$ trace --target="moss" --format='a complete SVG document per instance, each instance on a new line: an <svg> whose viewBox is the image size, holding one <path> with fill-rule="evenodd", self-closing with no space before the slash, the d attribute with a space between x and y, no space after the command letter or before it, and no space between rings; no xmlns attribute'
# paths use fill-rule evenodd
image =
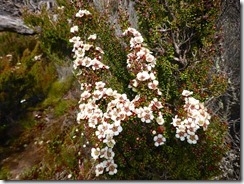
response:
<svg viewBox="0 0 244 184"><path fill-rule="evenodd" d="M55 107L54 110L54 114L57 118L58 117L70 111L70 109L71 109L77 105L77 101L65 100L60 101Z"/></svg>
<svg viewBox="0 0 244 184"><path fill-rule="evenodd" d="M0 174L0 180L8 180L11 175L8 168L4 167L1 167Z"/></svg>
<svg viewBox="0 0 244 184"><path fill-rule="evenodd" d="M48 106L56 106L56 105L67 92L71 87L75 77L71 76L69 77L63 81L56 81L53 83L52 84L49 91L48 92L47 98L43 101L42 106L44 108ZM61 106L56 108L61 108L61 109L64 107L61 107L62 105L62 103L60 103L60 105ZM64 106L69 104L67 104L63 103Z"/></svg>

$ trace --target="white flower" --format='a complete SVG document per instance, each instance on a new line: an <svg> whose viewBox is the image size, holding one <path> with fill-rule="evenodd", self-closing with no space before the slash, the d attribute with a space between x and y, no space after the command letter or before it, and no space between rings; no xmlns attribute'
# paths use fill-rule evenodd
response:
<svg viewBox="0 0 244 184"><path fill-rule="evenodd" d="M107 88L105 91L105 94L109 96L112 96L113 94L113 90L111 88Z"/></svg>
<svg viewBox="0 0 244 184"><path fill-rule="evenodd" d="M136 54L138 58L143 58L141 57L145 56L146 52L144 51L146 50L140 49L140 51L136 53Z"/></svg>
<svg viewBox="0 0 244 184"><path fill-rule="evenodd" d="M87 88L87 84L85 83L81 83L80 85L80 89L82 92L85 88L86 86Z"/></svg>
<svg viewBox="0 0 244 184"><path fill-rule="evenodd" d="M112 159L106 159L108 160L104 160L102 163L105 169L106 168L108 168L111 163L114 163L114 160ZM105 170L108 171L107 169Z"/></svg>
<svg viewBox="0 0 244 184"><path fill-rule="evenodd" d="M194 120L190 117L187 118L183 120L184 125L188 128L192 126L193 121Z"/></svg>
<svg viewBox="0 0 244 184"><path fill-rule="evenodd" d="M133 111L134 111L135 107L134 104L129 101L128 101L124 103L123 106L123 110L126 115L127 116L131 116Z"/></svg>
<svg viewBox="0 0 244 184"><path fill-rule="evenodd" d="M106 84L102 81L98 81L100 82L96 82L95 84L95 86L96 84L95 89L102 91L103 91L104 88Z"/></svg>
<svg viewBox="0 0 244 184"><path fill-rule="evenodd" d="M57 7L58 10L62 10L66 7L62 6L61 7Z"/></svg>
<svg viewBox="0 0 244 184"><path fill-rule="evenodd" d="M79 125L81 123L79 122L87 117L85 111L80 111L77 115L77 121Z"/></svg>
<svg viewBox="0 0 244 184"><path fill-rule="evenodd" d="M109 69L109 67L105 65L96 58L95 57L92 61L93 65L92 63L92 69L94 70L103 69L101 68L108 69Z"/></svg>
<svg viewBox="0 0 244 184"><path fill-rule="evenodd" d="M91 15L91 13L87 10L79 10L77 14L76 12L76 17L83 17L85 15Z"/></svg>
<svg viewBox="0 0 244 184"><path fill-rule="evenodd" d="M23 99L19 102L22 103L26 102L26 99Z"/></svg>
<svg viewBox="0 0 244 184"><path fill-rule="evenodd" d="M164 144L166 141L165 136L164 138L162 134L157 134L159 135L155 136L154 137L155 144L153 144L157 147Z"/></svg>
<svg viewBox="0 0 244 184"><path fill-rule="evenodd" d="M200 105L200 101L192 97L189 97L184 100L186 100L186 104L189 104L191 109L196 108L194 109L199 109Z"/></svg>
<svg viewBox="0 0 244 184"><path fill-rule="evenodd" d="M138 81L135 79L134 79L130 82L132 82L132 86L135 87L139 86L138 85Z"/></svg>
<svg viewBox="0 0 244 184"><path fill-rule="evenodd" d="M152 70L152 66L151 65L147 65L146 68L147 71L151 71Z"/></svg>
<svg viewBox="0 0 244 184"><path fill-rule="evenodd" d="M104 52L100 47L96 47L95 50L96 50L102 54L104 54Z"/></svg>
<svg viewBox="0 0 244 184"><path fill-rule="evenodd" d="M163 125L164 124L164 120L162 114L160 117L159 115L156 119L156 121L159 125Z"/></svg>
<svg viewBox="0 0 244 184"><path fill-rule="evenodd" d="M103 143L106 143L108 147L113 148L116 143L114 139L113 140L113 135L111 132L109 135L108 133L103 141Z"/></svg>
<svg viewBox="0 0 244 184"><path fill-rule="evenodd" d="M95 133L98 138L98 139L105 138L106 134L105 133L109 128L109 124L108 123L103 121L101 125L100 123L97 128L97 131Z"/></svg>
<svg viewBox="0 0 244 184"><path fill-rule="evenodd" d="M100 176L98 175L103 174L104 170L104 165L105 164L101 163L97 165L96 164L95 170L96 176Z"/></svg>
<svg viewBox="0 0 244 184"><path fill-rule="evenodd" d="M112 162L110 162L110 164L106 167L106 171L109 172L109 175L113 175L117 173L117 164L116 164Z"/></svg>
<svg viewBox="0 0 244 184"><path fill-rule="evenodd" d="M180 118L179 119L177 114L173 119L172 117L173 122L170 124L173 124L174 127L178 126L182 124L183 124L183 123Z"/></svg>
<svg viewBox="0 0 244 184"><path fill-rule="evenodd" d="M176 129L176 136L175 134L176 138L178 138L182 141L184 141L186 136L187 136L186 129L185 125L179 125Z"/></svg>
<svg viewBox="0 0 244 184"><path fill-rule="evenodd" d="M192 135L187 135L187 142L190 144L196 144L198 139L200 139L197 137L199 136L194 134Z"/></svg>
<svg viewBox="0 0 244 184"><path fill-rule="evenodd" d="M188 112L188 116L193 118L196 119L201 117L199 110L195 109L194 106L187 106L189 107L187 107L184 109ZM190 108L192 107L192 109Z"/></svg>
<svg viewBox="0 0 244 184"><path fill-rule="evenodd" d="M187 90L183 90L182 95L187 97L193 94L193 92Z"/></svg>
<svg viewBox="0 0 244 184"><path fill-rule="evenodd" d="M117 90L113 90L113 96L115 99L119 97L120 94L119 94Z"/></svg>
<svg viewBox="0 0 244 184"><path fill-rule="evenodd" d="M132 33L133 35L134 36L138 34L141 34L134 28L129 27L123 34L123 35L127 35L128 33Z"/></svg>
<svg viewBox="0 0 244 184"><path fill-rule="evenodd" d="M136 42L134 38L131 38L130 41L130 47L133 48L135 47L137 43Z"/></svg>
<svg viewBox="0 0 244 184"><path fill-rule="evenodd" d="M154 73L151 72L150 74L150 78L151 80L155 80L156 79L156 75L155 77Z"/></svg>
<svg viewBox="0 0 244 184"><path fill-rule="evenodd" d="M120 102L119 101L118 99L115 99L111 101L108 103L107 110L107 115L108 113L110 119L111 116L111 111L112 111L115 106L116 108L116 104ZM113 96L113 92L112 95L110 96Z"/></svg>
<svg viewBox="0 0 244 184"><path fill-rule="evenodd" d="M202 125L204 126L202 126L204 131L206 131L210 122L208 120Z"/></svg>
<svg viewBox="0 0 244 184"><path fill-rule="evenodd" d="M90 118L89 117L88 122L89 127L94 128L96 128L96 126L98 123L98 118Z"/></svg>
<svg viewBox="0 0 244 184"><path fill-rule="evenodd" d="M35 56L34 59L36 61L41 59L42 55L42 54Z"/></svg>
<svg viewBox="0 0 244 184"><path fill-rule="evenodd" d="M133 35L138 34L138 31L134 28L129 27L127 30L133 34Z"/></svg>
<svg viewBox="0 0 244 184"><path fill-rule="evenodd" d="M77 121L80 122L80 120L85 119L87 116L87 112L86 114L87 108L85 104L81 104L79 105L80 111L77 115Z"/></svg>
<svg viewBox="0 0 244 184"><path fill-rule="evenodd" d="M76 25L70 28L70 32L73 33L78 32L78 26Z"/></svg>
<svg viewBox="0 0 244 184"><path fill-rule="evenodd" d="M199 128L199 126L193 123L191 124L192 126L188 127L187 132L189 135L194 135L195 133ZM193 126L193 125L194 125L195 126Z"/></svg>
<svg viewBox="0 0 244 184"><path fill-rule="evenodd" d="M125 119L127 115L127 114L122 107L121 110L118 115L118 119L116 120L121 121L125 120ZM121 128L122 128L122 127L121 126Z"/></svg>
<svg viewBox="0 0 244 184"><path fill-rule="evenodd" d="M123 129L122 128L119 121L118 121L114 122L114 123L110 125L110 130L112 130L115 136L119 135L120 131L121 133Z"/></svg>
<svg viewBox="0 0 244 184"><path fill-rule="evenodd" d="M93 34L89 36L88 39L89 40L96 40L97 36L96 34Z"/></svg>
<svg viewBox="0 0 244 184"><path fill-rule="evenodd" d="M186 136L187 138L187 133L185 132L178 131L180 132L176 133L175 137L176 135L176 138L178 138L182 141L186 140L185 139Z"/></svg>
<svg viewBox="0 0 244 184"><path fill-rule="evenodd" d="M105 151L106 153L109 148L107 146L103 148L102 148L100 152L100 158L105 158Z"/></svg>
<svg viewBox="0 0 244 184"><path fill-rule="evenodd" d="M80 41L80 37L79 36L76 36L72 37L70 40L69 38L69 42L74 43Z"/></svg>
<svg viewBox="0 0 244 184"><path fill-rule="evenodd" d="M149 79L150 77L149 73L146 71L142 71L144 72L139 72L137 75L137 79L140 81L144 81Z"/></svg>
<svg viewBox="0 0 244 184"><path fill-rule="evenodd" d="M158 88L157 93L160 97L162 94L162 93Z"/></svg>
<svg viewBox="0 0 244 184"><path fill-rule="evenodd" d="M85 51L89 51L92 46L93 48L93 45L87 44L83 44L83 47Z"/></svg>
<svg viewBox="0 0 244 184"><path fill-rule="evenodd" d="M136 113L138 118L142 118L142 115L143 109L144 108L140 107L135 109L135 113Z"/></svg>
<svg viewBox="0 0 244 184"><path fill-rule="evenodd" d="M119 100L123 102L127 100L128 99L126 94L124 92L123 94L119 94L118 96Z"/></svg>
<svg viewBox="0 0 244 184"><path fill-rule="evenodd" d="M145 107L142 109L141 116L141 120L142 122L151 123L152 120L154 119L153 112L150 107Z"/></svg>
<svg viewBox="0 0 244 184"><path fill-rule="evenodd" d="M96 160L97 159L99 158L100 154L100 148L92 148L91 150L91 154L92 158Z"/></svg>
<svg viewBox="0 0 244 184"><path fill-rule="evenodd" d="M121 34L124 36L128 35L129 32L128 29L126 30Z"/></svg>
<svg viewBox="0 0 244 184"><path fill-rule="evenodd" d="M184 125L179 125L176 129L176 133L182 132L186 132L186 126Z"/></svg>
<svg viewBox="0 0 244 184"><path fill-rule="evenodd" d="M153 63L155 61L155 57L152 55L148 53L146 56L146 61L150 63Z"/></svg>
<svg viewBox="0 0 244 184"><path fill-rule="evenodd" d="M109 117L114 121L117 121L119 116L119 112L118 109L114 108L108 112Z"/></svg>
<svg viewBox="0 0 244 184"><path fill-rule="evenodd" d="M197 117L195 118L195 122L200 126L204 126L203 125L205 122L205 118L202 116Z"/></svg>
<svg viewBox="0 0 244 184"><path fill-rule="evenodd" d="M79 105L80 112L84 112L87 106L87 104L83 104L83 103Z"/></svg>
<svg viewBox="0 0 244 184"><path fill-rule="evenodd" d="M91 66L92 62L91 58L89 57L85 57L82 61L82 66L89 67Z"/></svg>
<svg viewBox="0 0 244 184"><path fill-rule="evenodd" d="M113 148L106 147L102 149L101 152L101 156L99 157L104 158L110 160L114 158L115 154L112 149Z"/></svg>
<svg viewBox="0 0 244 184"><path fill-rule="evenodd" d="M148 83L148 87L149 89L153 89L153 90L157 89L157 87L159 83L157 80L153 80L153 81Z"/></svg>
<svg viewBox="0 0 244 184"><path fill-rule="evenodd" d="M136 36L135 38L134 36L134 40L137 44L141 44L143 41L143 37L141 36Z"/></svg>
<svg viewBox="0 0 244 184"><path fill-rule="evenodd" d="M88 91L84 91L80 96L80 99L83 101L90 97L91 95Z"/></svg>
<svg viewBox="0 0 244 184"><path fill-rule="evenodd" d="M158 109L164 108L163 107L163 106L161 102L157 100L159 99L155 98L151 101L151 102L149 106L152 108L154 106ZM161 115L161 112L160 113Z"/></svg>
<svg viewBox="0 0 244 184"><path fill-rule="evenodd" d="M76 59L81 60L85 55L85 50L83 48L79 48L74 51L75 55L74 58L78 58ZM76 42L79 44L80 44L80 42ZM76 46L79 47L79 45Z"/></svg>
<svg viewBox="0 0 244 184"><path fill-rule="evenodd" d="M97 101L98 100L102 98L103 96L103 91L97 90L96 89L93 93L93 99Z"/></svg>

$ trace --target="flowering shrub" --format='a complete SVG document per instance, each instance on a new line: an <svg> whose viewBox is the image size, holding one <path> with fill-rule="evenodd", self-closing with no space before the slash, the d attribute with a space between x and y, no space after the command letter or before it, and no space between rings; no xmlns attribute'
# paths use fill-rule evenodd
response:
<svg viewBox="0 0 244 184"><path fill-rule="evenodd" d="M197 130L201 127L203 127L203 130L206 130L210 122L209 121L211 117L204 106L204 104L199 102L200 101L195 99L195 98L189 96L193 93L192 92L185 90L181 94L185 97L185 101L184 110L186 113L186 117L183 119L178 118L178 115L175 116L172 123L175 128L176 126L176 137L183 141L187 138L187 142L190 144L196 144L198 139L198 135L195 134Z"/></svg>
<svg viewBox="0 0 244 184"><path fill-rule="evenodd" d="M97 38L96 34L90 35L85 42L78 36L73 36L70 40L73 45L74 60L73 68L77 71L76 74L79 78L82 92L80 97L79 106L79 112L77 116L77 120L79 124L83 124L85 133L89 132L88 136L92 136L94 144L91 148L91 158L96 162L95 171L97 177L106 171L110 175L116 175L118 166L115 161L116 157L114 150L116 147L117 139L123 130L125 125L133 122L145 129L147 124L151 125L148 129L154 142L156 148L166 143L166 138L170 136L165 125L164 114L170 113L167 106L164 102L164 95L158 86L157 73L155 69L156 63L156 59L148 49L144 47L142 35L135 28L128 28L123 34L123 36L131 36L130 43L130 52L127 56L127 68L129 72L135 78L130 81L129 87L137 94L131 101L124 92L123 94L107 86L108 83L101 81L101 77L105 72L109 73L109 66L103 64L102 59L105 52L99 47L94 45ZM185 112L183 118L177 115L173 118L171 123L176 129L175 137L183 141L186 139L189 144L196 144L199 138L196 132L201 126L205 131L209 124L210 116L205 106L196 99L190 96L193 93L185 89L182 94L185 98L185 104L183 108ZM79 18L92 15L88 10L80 10L75 16ZM80 29L75 24L69 31L74 34ZM141 137L137 137L135 141L140 141ZM171 129L170 125L166 125Z"/></svg>
<svg viewBox="0 0 244 184"><path fill-rule="evenodd" d="M59 6L51 12L47 12L43 9L39 14L26 14L26 20L40 31L38 38L42 48L37 52L31 47L21 44L23 49L27 47L31 50L21 51L21 66L18 59L14 54L12 59L13 63L9 64L11 57L8 45L5 49L2 66L4 83L2 85L5 92L1 95L3 103L10 102L7 109L16 108L18 104L25 107L28 103L28 96L32 94L32 89L37 92L43 91L47 96L44 102L40 104L44 114L55 118L38 118L38 130L43 130L43 121L51 120L47 127L49 135L45 134L42 146L46 152L42 161L20 178L25 179L59 180L68 179L86 180L95 179L192 179L215 179L220 173L219 164L229 145L225 139L228 129L223 117L218 117L218 109L211 108L211 103L220 97L227 85L226 78L220 70L215 70L219 60L219 34L215 26L218 14L220 0L212 1L197 1L191 2L184 0L157 1L159 0L121 1L114 0L106 1L82 1L56 0ZM70 59L72 47L74 52L73 65L74 71L80 83L80 87L69 80L56 81L50 86L56 76L55 70L56 65L59 74L59 66L65 64ZM77 88L81 90L79 107L75 108L73 104L73 97L77 99ZM6 116L8 112L12 112L12 117L19 117L12 111L7 110L2 115ZM9 92L10 83L16 89ZM30 81L23 87L23 80ZM14 104L11 97L18 99ZM6 82L5 78L12 81L15 83ZM28 131L33 135L36 131ZM70 40L69 31L73 36ZM30 75L25 75L28 69ZM21 89L21 95L17 93Z"/></svg>

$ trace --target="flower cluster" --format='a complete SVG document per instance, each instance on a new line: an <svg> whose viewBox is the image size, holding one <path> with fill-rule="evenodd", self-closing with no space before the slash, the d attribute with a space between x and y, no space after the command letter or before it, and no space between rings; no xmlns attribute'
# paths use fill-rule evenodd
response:
<svg viewBox="0 0 244 184"><path fill-rule="evenodd" d="M76 71L77 68L83 67L90 68L93 70L105 69L109 69L109 67L105 65L101 62L102 56L104 54L103 50L99 47L95 47L91 44L92 42L96 40L97 36L96 34L93 34L88 37L88 41L91 43L85 43L79 36L73 36L69 41L69 42L73 43L73 47L72 52L74 52L74 56L73 67ZM86 15L91 15L89 11L85 10L80 10L76 15L76 17L82 17ZM77 33L78 31L79 30L77 25L74 25L70 30L71 33ZM93 52L94 58L88 57L86 53L87 52ZM82 72L78 73L81 74L81 73Z"/></svg>
<svg viewBox="0 0 244 184"><path fill-rule="evenodd" d="M148 123L152 123L156 122L157 126L163 127L164 121L163 115L161 111L162 111L163 107L161 100L159 100L162 93L158 87L159 83L156 76L157 73L154 69L156 65L156 58L153 56L151 51L143 46L143 42L144 40L141 34L136 29L132 28L128 28L123 34L125 36L131 36L130 42L130 46L131 52L127 56L127 68L136 78L131 80L129 86L127 86L137 93L139 89L145 89L148 91L152 91L153 100L149 102L148 106L140 106L135 109L135 113L138 118L143 122ZM166 141L166 138L160 133L154 137L155 146L163 145ZM156 133L153 134L157 134L155 130L151 131ZM144 95L146 94L141 94Z"/></svg>
<svg viewBox="0 0 244 184"><path fill-rule="evenodd" d="M123 34L125 36L131 36L130 42L130 46L131 52L127 56L127 68L136 78L131 80L129 86L127 86L137 93L139 89L145 89L152 92L151 95L154 97L152 101L149 102L148 106L138 107L135 109L135 113L138 118L143 122L148 123L155 123L156 121L156 126L163 127L164 121L163 115L162 113L163 105L160 99L162 93L158 87L159 83L156 76L157 73L154 69L156 65L156 58L153 56L151 51L143 46L143 42L144 40L141 34L136 29L132 28L128 28ZM166 141L166 139L161 132L153 138L156 147L163 145ZM155 130L152 130L153 134L157 134ZM141 94L144 95L146 94Z"/></svg>
<svg viewBox="0 0 244 184"><path fill-rule="evenodd" d="M157 122L158 125L163 125L164 121L162 113L159 110L163 108L162 104L156 97L151 101L148 106L141 107L138 103L140 100L140 96L138 95L131 101L128 99L126 94L121 94L111 88L106 88L106 84L101 81L96 81L94 86L91 84L85 83L81 83L81 90L83 91L80 96L79 107L80 111L77 115L77 122L81 123L82 120L86 120L89 127L95 129L95 134L97 138L102 144L91 149L91 155L94 160L98 160L100 162L96 165L96 169L95 171L97 176L107 171L111 176L117 172L117 165L115 164L113 159L115 155L113 148L116 143L114 137L119 135L122 130L122 122L127 120L131 116L138 117L143 122L148 123ZM93 59L87 56L87 52L98 52L100 55L104 53L101 48L95 47L92 44L83 42L78 36L75 36L69 40L73 43L74 61L73 69L90 69L94 70L103 69L109 69L109 67L103 64L99 58L103 58L101 56L97 56ZM156 79L155 74L151 69L155 67L156 61L149 50L141 46L143 39L142 37L139 38L134 38L135 42L134 44L139 53L134 52L138 57L134 62L131 57L130 61L134 66L136 61L141 63L142 68L137 69L137 78L133 81L143 82L148 81L148 88L153 90L157 89L158 82ZM154 137L155 146L163 145L166 140L161 133ZM101 99L106 99L107 103L106 108L99 103ZM95 40L97 36L95 34L89 36L88 40ZM74 26L69 30L73 33L79 30ZM134 30L139 35L140 33L135 30L136 29L129 28L129 30ZM135 89L137 86L133 85ZM144 72L143 69L147 69Z"/></svg>
<svg viewBox="0 0 244 184"><path fill-rule="evenodd" d="M73 42L73 50L71 50L75 53L74 57L75 59L73 62L73 68L76 69L79 67L83 67L92 68L92 70L105 69L109 69L109 67L105 65L101 62L102 55L104 53L100 47L95 47L91 44L87 43L84 43L79 36L75 36L69 40L72 44ZM96 51L95 56L94 58L91 58L86 55L86 51L87 52L93 49ZM96 39L96 35L90 35L89 39L87 40L94 40ZM73 31L74 26L71 29L71 32Z"/></svg>
<svg viewBox="0 0 244 184"><path fill-rule="evenodd" d="M96 148L91 148L91 155L94 160L101 159L105 159L100 163L96 167L96 175L102 174L104 172L104 168L110 175L117 173L117 166L114 162L113 158L115 154L112 149L115 144L114 136L117 136L123 130L120 124L124 117L123 113L129 114L128 110L124 112L121 104L125 103L127 107L131 107L131 104L126 104L128 102L126 95L122 95L118 93L110 88L106 88L104 82L100 81L94 81L95 85L94 87L92 84L86 83L81 83L81 90L83 91L80 96L79 107L80 111L77 115L77 122L81 124L81 120L86 120L90 128L96 129L95 133L97 137L100 141L106 145L105 147L101 149L97 146ZM95 34L88 36L88 40L91 43L86 43L78 36L74 36L69 40L73 45L74 59L73 63L73 67L75 70L80 69L79 74L81 74L83 70L90 70L109 69L109 67L105 65L101 62L102 54L104 54L103 50L99 47L95 47L91 42L97 39L97 35ZM99 105L99 100L103 98L115 99L109 103L105 112L102 109ZM80 10L76 15L76 17L81 17L92 14L89 11L85 10ZM78 32L78 26L73 26L70 30L71 33L75 33ZM92 53L94 56L94 58L89 57L87 53Z"/></svg>
<svg viewBox="0 0 244 184"><path fill-rule="evenodd" d="M186 113L186 117L184 118L179 118L178 115L175 116L172 123L175 128L176 126L176 137L183 141L186 139L189 144L196 144L199 138L197 134L196 135L197 130L202 126L205 131L210 123L209 121L211 117L207 111L207 110L203 103L199 102L200 101L190 96L194 93L187 90L183 90L182 94L184 97L185 102L184 106L184 110Z"/></svg>
<svg viewBox="0 0 244 184"><path fill-rule="evenodd" d="M80 10L76 13L76 17L82 17L86 15L88 16L92 14L87 10Z"/></svg>
<svg viewBox="0 0 244 184"><path fill-rule="evenodd" d="M130 40L130 47L132 51L131 53L127 55L127 69L131 72L136 75L136 79L132 80L129 86L131 88L135 91L137 91L137 87L141 84L146 84L149 90L151 90L156 91L158 95L162 94L158 87L159 82L156 79L156 71L154 71L154 70L156 63L156 59L152 54L149 49L143 47L143 40L144 40L142 36L136 29L132 28L128 28L123 34L125 36L133 36Z"/></svg>
<svg viewBox="0 0 244 184"><path fill-rule="evenodd" d="M142 122L151 123L154 118L153 109L160 109L163 107L161 103L155 99L152 100L148 107L137 107L136 105L140 98L141 97L137 96L131 101L128 99L126 94L121 94L111 88L107 88L104 82L100 81L95 83L95 87L93 90L91 85L84 83L81 84L81 89L84 91L81 95L79 108L80 110L77 116L77 122L79 123L83 120L87 120L89 127L96 129L95 134L100 142L105 146L104 148L96 147L92 148L91 153L92 159L101 161L96 167L96 174L97 176L103 173L105 169L111 176L117 172L117 166L114 162L113 158L115 154L113 151L113 148L116 143L114 137L119 135L123 129L121 125L123 121L125 121L131 116L140 118ZM162 145L167 140L160 134L154 137L155 145L156 146ZM99 103L99 99L106 99L108 103L105 110L101 110L102 108ZM159 125L163 125L164 121L162 113L158 113L156 121Z"/></svg>
<svg viewBox="0 0 244 184"><path fill-rule="evenodd" d="M164 134L165 130L163 113L164 105L162 98L162 93L158 87L159 83L157 79L157 74L154 69L157 61L148 48L143 47L143 37L135 28L128 28L123 34L124 36L131 35L130 44L131 52L127 56L127 69L136 77L130 81L129 87L138 93L133 100L128 99L127 94L122 94L110 87L106 87L106 83L100 80L99 75L99 71L104 70L109 70L109 67L102 63L103 50L99 47L94 47L94 42L97 38L96 34L89 35L87 42L82 40L79 36L74 36L69 40L73 45L74 60L73 65L74 70L79 70L79 74L97 71L92 73L93 76L91 82L81 82L81 92L79 106L79 111L77 115L77 122L80 124L85 122L84 127L94 130L94 135L98 142L91 149L91 157L98 163L95 167L96 177L107 171L109 175L113 175L117 173L117 165L114 161L115 152L112 150L116 144L115 137L119 135L123 129L123 123L127 121L131 118L140 120L142 123L151 124L158 130L152 130L154 145L157 147L164 144L166 141ZM195 132L200 126L207 128L210 117L202 103L190 96L191 92L184 90L185 102L184 109L187 113L187 118L182 120L176 116L173 120L173 124L176 128L177 133L176 136L182 140L187 139L189 143L196 143L198 138ZM78 17L91 16L90 12L86 10L81 10L75 15ZM70 28L71 34L78 33L79 29L76 25ZM151 97L145 100L146 93L137 92L142 90L150 91Z"/></svg>

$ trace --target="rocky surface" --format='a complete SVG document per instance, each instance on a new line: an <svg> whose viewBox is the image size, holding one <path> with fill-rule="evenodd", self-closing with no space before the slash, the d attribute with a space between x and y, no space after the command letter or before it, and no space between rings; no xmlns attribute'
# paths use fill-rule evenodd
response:
<svg viewBox="0 0 244 184"><path fill-rule="evenodd" d="M23 34L35 34L34 30L25 25L21 17L23 10L26 9L29 11L33 11L34 12L38 11L43 7L41 6L46 6L47 9L51 9L55 4L56 6L55 0L4 0L0 1L0 31L9 31L18 33Z"/></svg>
<svg viewBox="0 0 244 184"><path fill-rule="evenodd" d="M7 31L16 32L22 34L33 34L35 33L33 29L30 28L24 24L23 20L17 17L13 17L8 15L0 15L0 31Z"/></svg>
<svg viewBox="0 0 244 184"><path fill-rule="evenodd" d="M14 17L17 17L21 15L20 9L22 5L20 3L16 2L13 0L14 1L8 0L4 0L0 1L0 15L4 16L5 15L10 15Z"/></svg>

